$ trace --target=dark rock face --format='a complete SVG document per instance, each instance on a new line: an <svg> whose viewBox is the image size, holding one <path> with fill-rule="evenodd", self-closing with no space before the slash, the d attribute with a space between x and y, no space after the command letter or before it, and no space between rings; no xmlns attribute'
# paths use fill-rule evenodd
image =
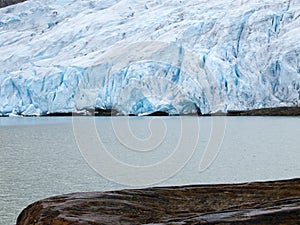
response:
<svg viewBox="0 0 300 225"><path fill-rule="evenodd" d="M230 111L226 114L229 116L300 116L300 107L279 107L277 108L272 108L258 109L246 111Z"/></svg>
<svg viewBox="0 0 300 225"><path fill-rule="evenodd" d="M1 8L11 5L26 1L27 0L0 0L0 8Z"/></svg>
<svg viewBox="0 0 300 225"><path fill-rule="evenodd" d="M19 216L16 225L69 225L73 224L114 225L120 224L124 225L147 224L185 225L208 224L288 224L300 224L300 179L294 179L285 181L263 182L229 185L209 185L153 188L105 192L83 193L68 194L50 198L34 203L26 208Z"/></svg>

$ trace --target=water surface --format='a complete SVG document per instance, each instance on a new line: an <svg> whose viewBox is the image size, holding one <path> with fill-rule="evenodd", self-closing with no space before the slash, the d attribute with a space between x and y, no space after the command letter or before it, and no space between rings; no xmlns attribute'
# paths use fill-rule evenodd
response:
<svg viewBox="0 0 300 225"><path fill-rule="evenodd" d="M126 188L132 188L131 186L119 184L102 177L90 167L81 154L73 131L72 118L0 118L0 225L15 224L16 218L22 209L34 201L51 196L65 193L87 191L102 191ZM270 180L300 177L300 138L300 117L226 117L226 127L222 144L215 159L205 171L199 171L199 164L211 139L212 123L212 117L185 117L185 119L198 123L200 128L196 148L190 159L178 173L168 179L156 184L157 186L195 184L244 182L262 180ZM151 118L124 117L110 118L99 117L87 119L95 121L96 129L101 140L108 148L113 157L124 163L140 166L151 165L162 161L172 154L181 136L182 120L178 117L157 118L165 124L165 130L161 128L162 141L155 150L142 152L128 150L120 138L116 137L116 126L127 123L131 134L135 135L139 140L147 140L151 135ZM133 175L127 180L134 179ZM84 133L91 132L85 129ZM196 137L191 134L191 139Z"/></svg>

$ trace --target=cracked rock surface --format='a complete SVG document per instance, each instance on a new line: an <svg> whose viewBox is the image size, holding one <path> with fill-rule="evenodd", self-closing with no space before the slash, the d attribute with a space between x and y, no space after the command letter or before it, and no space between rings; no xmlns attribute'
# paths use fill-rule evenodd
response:
<svg viewBox="0 0 300 225"><path fill-rule="evenodd" d="M299 224L300 218L300 179L294 179L290 180L266 182L260 182L237 184L166 187L113 191L107 192L76 193L57 196L42 200L32 204L25 209L19 216L16 225L62 225L81 224L85 225L90 224L97 225L126 224L130 225L139 224L193 225L200 224Z"/></svg>

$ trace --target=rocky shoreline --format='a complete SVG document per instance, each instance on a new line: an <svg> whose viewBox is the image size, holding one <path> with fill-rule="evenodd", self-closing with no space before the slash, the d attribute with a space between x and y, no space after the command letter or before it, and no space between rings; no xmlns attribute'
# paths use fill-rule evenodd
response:
<svg viewBox="0 0 300 225"><path fill-rule="evenodd" d="M68 194L45 199L32 204L25 209L19 216L17 220L17 225L64 225L79 224L86 225L90 224L95 225L110 225L115 224L133 225L137 224L184 225L209 224L281 224L300 224L300 179L292 179L290 180L246 183L240 184L208 185L201 185L152 188L103 192L81 193Z"/></svg>
<svg viewBox="0 0 300 225"><path fill-rule="evenodd" d="M270 108L258 109L246 111L230 111L226 114L229 116L300 116L300 107L279 107L277 108Z"/></svg>
<svg viewBox="0 0 300 225"><path fill-rule="evenodd" d="M226 113L221 112L219 113L205 114L201 114L201 112L192 114L171 115L166 112L160 111L145 115L143 116L300 116L300 107L279 107L275 108L268 108L240 111L229 111ZM110 109L104 110L106 109L95 109L93 110L84 110L86 111L71 113L73 112L62 113L62 112L46 114L44 115L39 115L42 117L57 117L80 116L126 116L122 114L116 110ZM36 115L18 115L16 116L32 117L36 117ZM131 114L127 116L137 116L138 115ZM9 117L7 116L0 115L0 117Z"/></svg>

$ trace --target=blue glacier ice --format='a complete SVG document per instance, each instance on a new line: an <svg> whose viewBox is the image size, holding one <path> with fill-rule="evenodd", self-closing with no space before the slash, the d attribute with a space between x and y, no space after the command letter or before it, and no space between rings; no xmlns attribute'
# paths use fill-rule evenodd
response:
<svg viewBox="0 0 300 225"><path fill-rule="evenodd" d="M52 0L46 1L30 0L19 4L0 9L0 115L41 115L59 112L82 112L93 108L114 109L123 114L145 115L157 111L163 111L174 114L225 112L229 110L244 110L271 107L300 105L300 2L296 0L273 1L269 0L231 0L227 1L191 0L153 0L149 1L135 0Z"/></svg>

